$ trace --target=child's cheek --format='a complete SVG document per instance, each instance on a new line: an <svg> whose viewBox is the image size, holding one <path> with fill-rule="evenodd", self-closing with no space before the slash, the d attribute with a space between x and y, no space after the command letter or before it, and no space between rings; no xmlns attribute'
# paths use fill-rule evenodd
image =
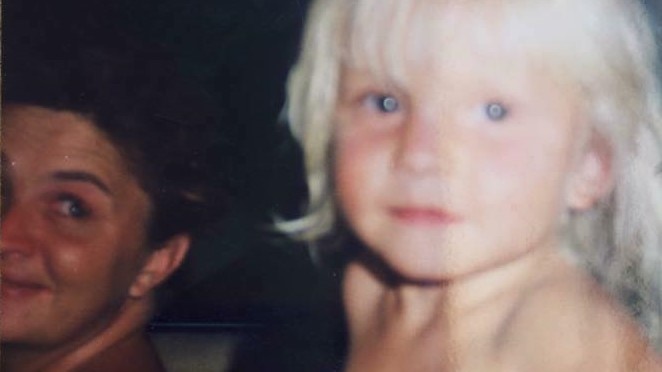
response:
<svg viewBox="0 0 662 372"><path fill-rule="evenodd" d="M361 198L363 194L367 194L370 190L364 190L372 184L371 179L377 165L373 159L375 155L374 147L368 139L355 133L347 133L341 132L336 139L335 152L335 176L336 188L343 206L347 204L356 205Z"/></svg>
<svg viewBox="0 0 662 372"><path fill-rule="evenodd" d="M348 125L338 130L336 134L335 143L336 174L348 172L354 173L355 177L362 178L369 178L374 170L385 167L388 163L387 158L393 146L393 134L386 131L377 131L366 128L359 125L355 126Z"/></svg>
<svg viewBox="0 0 662 372"><path fill-rule="evenodd" d="M562 195L564 175L564 153L552 139L540 141L510 141L499 143L485 144L479 157L480 166L477 175L481 178L475 181L484 187L481 193L490 202L499 203L505 200L511 200L512 205L523 204L529 207L535 205L551 207L557 204Z"/></svg>

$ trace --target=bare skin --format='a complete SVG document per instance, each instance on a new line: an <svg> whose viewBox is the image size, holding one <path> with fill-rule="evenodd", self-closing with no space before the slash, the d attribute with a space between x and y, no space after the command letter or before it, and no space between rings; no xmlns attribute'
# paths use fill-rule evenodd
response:
<svg viewBox="0 0 662 372"><path fill-rule="evenodd" d="M128 301L111 324L102 330L91 339L78 346L73 346L68 349L58 349L51 352L46 352L27 347L8 345L3 345L3 370L21 372L43 371L48 372L76 371L80 372L93 371L97 372L112 371L165 371L159 358L144 332L144 326L149 320L151 313L151 298L145 297Z"/></svg>
<svg viewBox="0 0 662 372"><path fill-rule="evenodd" d="M548 251L488 272L479 273L445 283L409 283L389 278L372 259L361 258L351 263L346 270L343 291L350 329L350 351L346 371L598 371L661 371L662 367L659 357L651 350L635 325L618 305L592 279L573 266L559 254ZM541 263L540 270L532 270L526 260Z"/></svg>

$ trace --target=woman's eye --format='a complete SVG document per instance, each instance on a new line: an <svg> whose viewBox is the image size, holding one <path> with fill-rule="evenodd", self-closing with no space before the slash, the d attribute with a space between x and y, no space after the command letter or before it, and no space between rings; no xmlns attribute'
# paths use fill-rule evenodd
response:
<svg viewBox="0 0 662 372"><path fill-rule="evenodd" d="M494 121L500 121L504 119L508 113L508 111L503 104L495 102L491 102L485 105L485 114L488 119Z"/></svg>
<svg viewBox="0 0 662 372"><path fill-rule="evenodd" d="M58 196L57 201L57 211L60 215L76 219L80 219L88 217L91 213L91 212L84 202L80 198L70 195L65 194Z"/></svg>
<svg viewBox="0 0 662 372"><path fill-rule="evenodd" d="M400 104L398 100L394 97L389 95L373 95L369 97L371 104L375 106L375 108L381 112L385 113L389 113L396 112L400 108Z"/></svg>

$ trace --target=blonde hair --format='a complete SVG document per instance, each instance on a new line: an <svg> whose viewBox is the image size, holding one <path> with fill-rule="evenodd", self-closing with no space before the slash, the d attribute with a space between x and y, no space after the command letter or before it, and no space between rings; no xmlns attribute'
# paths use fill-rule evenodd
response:
<svg viewBox="0 0 662 372"><path fill-rule="evenodd" d="M447 31L440 20L446 8L459 4L471 6L475 12L487 12L512 34L520 50L544 63L553 76L581 89L595 131L609 145L614 183L613 192L590 211L570 214L567 236L580 259L611 292L629 307L655 345L662 346L660 317L662 312L662 185L657 169L662 159L662 100L656 68L657 52L650 19L643 5L635 0L317 0L310 6L301 54L289 77L286 113L293 133L303 148L310 199L305 215L295 220L277 222L279 228L296 238L314 243L332 232L338 220L333 180L333 123L342 66L360 64L376 75L388 74L395 80L403 78L401 65L414 61L423 53L443 53L420 43L422 34L429 41ZM488 43L492 34L490 21L483 32Z"/></svg>

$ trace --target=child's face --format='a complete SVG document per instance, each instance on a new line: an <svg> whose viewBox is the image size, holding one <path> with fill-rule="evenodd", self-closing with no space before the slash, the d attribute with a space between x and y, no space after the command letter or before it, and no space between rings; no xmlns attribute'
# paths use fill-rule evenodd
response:
<svg viewBox="0 0 662 372"><path fill-rule="evenodd" d="M340 206L351 227L373 252L404 277L417 280L445 280L501 266L545 249L556 249L559 224L567 208L583 208L590 205L600 185L591 184L601 166L593 150L585 146L590 131L582 110L578 93L552 80L542 69L511 53L496 38L491 44L480 43L460 30L452 40L443 44L444 63L433 63L431 59L411 68L404 85L375 78L365 69L344 67L335 127L335 179Z"/></svg>

